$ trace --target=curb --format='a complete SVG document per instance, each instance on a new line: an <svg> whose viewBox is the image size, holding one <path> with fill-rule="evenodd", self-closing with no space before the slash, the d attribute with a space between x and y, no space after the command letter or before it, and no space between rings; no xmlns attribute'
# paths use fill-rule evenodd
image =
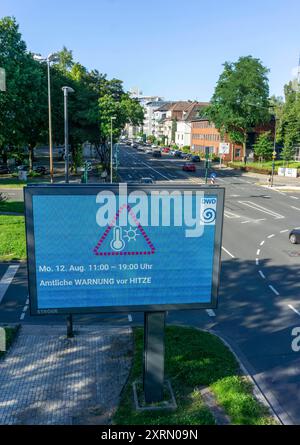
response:
<svg viewBox="0 0 300 445"><path fill-rule="evenodd" d="M269 393L268 395L265 394L257 381L253 376L248 370L243 362L240 356L234 348L231 345L228 340L216 331L212 329L208 330L203 330L217 336L232 353L235 357L245 377L252 383L254 390L254 396L265 406L270 410L270 413L277 422L281 425L294 425L294 423L289 416L281 406L275 397Z"/></svg>

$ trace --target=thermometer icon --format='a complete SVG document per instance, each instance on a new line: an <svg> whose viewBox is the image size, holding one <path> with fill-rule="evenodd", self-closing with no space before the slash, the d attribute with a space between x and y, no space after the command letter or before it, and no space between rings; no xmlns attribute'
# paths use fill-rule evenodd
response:
<svg viewBox="0 0 300 445"><path fill-rule="evenodd" d="M116 251L120 251L124 249L125 243L122 238L122 232L121 227L117 226L113 228L113 238L110 244L111 248Z"/></svg>

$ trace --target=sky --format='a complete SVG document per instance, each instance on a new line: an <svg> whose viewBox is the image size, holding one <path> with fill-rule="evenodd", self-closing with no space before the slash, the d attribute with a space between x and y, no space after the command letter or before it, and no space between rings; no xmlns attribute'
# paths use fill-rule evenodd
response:
<svg viewBox="0 0 300 445"><path fill-rule="evenodd" d="M97 69L110 78L114 77L123 80L125 89L138 86L145 95L158 95L170 100L190 100L208 101L211 97L225 61L235 62L240 56L251 55L261 60L269 70L270 95L283 95L283 85L291 79L297 67L300 49L300 0L90 0L0 0L0 17L9 15L15 17L20 26L20 30L29 50L44 55L60 49L65 45L69 49L73 50L74 59L90 69Z"/></svg>

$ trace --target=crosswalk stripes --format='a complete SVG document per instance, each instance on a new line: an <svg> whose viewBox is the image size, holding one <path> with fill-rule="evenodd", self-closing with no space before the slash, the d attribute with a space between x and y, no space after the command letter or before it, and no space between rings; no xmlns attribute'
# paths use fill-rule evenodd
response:
<svg viewBox="0 0 300 445"><path fill-rule="evenodd" d="M2 277L0 281L0 303L1 303L4 296L16 273L19 268L19 264L13 264L15 265L10 265Z"/></svg>

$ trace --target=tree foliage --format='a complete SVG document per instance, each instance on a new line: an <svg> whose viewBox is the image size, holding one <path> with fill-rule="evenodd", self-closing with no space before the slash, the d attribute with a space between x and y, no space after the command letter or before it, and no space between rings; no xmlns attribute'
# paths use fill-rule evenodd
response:
<svg viewBox="0 0 300 445"><path fill-rule="evenodd" d="M247 55L247 57L240 57L237 62L233 63L225 62L223 71L218 80L210 105L205 111L206 116L212 121L219 130L221 134L227 133L232 142L243 144L245 150L246 141L248 132L253 129L256 125L270 121L270 115L267 109L269 105L268 98L269 94L268 77L268 69L263 66L260 60Z"/></svg>
<svg viewBox="0 0 300 445"><path fill-rule="evenodd" d="M256 156L266 161L271 159L274 148L272 139L271 138L271 134L269 130L268 132L264 132L259 135L255 144L254 145L254 150L255 156Z"/></svg>
<svg viewBox="0 0 300 445"><path fill-rule="evenodd" d="M58 60L51 64L51 92L52 114L53 140L55 144L63 144L64 138L63 96L62 86L71 86L76 92L69 95L68 103L69 111L69 125L70 143L74 159L80 159L79 147L87 141L102 149L103 154L108 151L108 142L110 134L110 116L116 116L114 123L114 139L118 137L127 122L137 126L143 122L143 110L139 103L124 91L122 81L118 79L109 80L105 74L101 74L96 70L89 70L79 63L74 61L72 51L64 47L58 54ZM0 94L0 149L4 162L13 150L18 151L26 145L32 153L35 146L40 143L48 143L48 101L47 78L47 63L34 60L33 55L28 51L20 33L15 19L11 17L4 17L0 22L0 66L6 69L7 92Z"/></svg>

